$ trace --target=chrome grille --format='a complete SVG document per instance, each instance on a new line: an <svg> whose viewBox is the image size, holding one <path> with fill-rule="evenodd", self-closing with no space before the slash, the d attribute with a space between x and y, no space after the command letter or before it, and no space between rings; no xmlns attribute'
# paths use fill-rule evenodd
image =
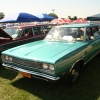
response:
<svg viewBox="0 0 100 100"><path fill-rule="evenodd" d="M23 60L18 58L12 57L12 61L8 60L5 59L5 54L4 56L3 54L2 59L5 64L9 64L10 66L10 64L16 66L22 67L23 68L27 68L36 69L40 71L46 72L47 73L54 74L54 71L47 69L45 69L41 66L43 66L43 63L39 62L30 61L26 60Z"/></svg>
<svg viewBox="0 0 100 100"><path fill-rule="evenodd" d="M29 61L16 58L13 57L12 63L13 62L15 64L23 66L31 67L33 68L44 69L42 67L42 63L39 62Z"/></svg>

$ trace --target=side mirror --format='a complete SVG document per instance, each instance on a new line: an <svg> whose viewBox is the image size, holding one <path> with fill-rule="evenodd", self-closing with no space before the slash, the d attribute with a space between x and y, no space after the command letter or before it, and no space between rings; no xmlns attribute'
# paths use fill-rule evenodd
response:
<svg viewBox="0 0 100 100"><path fill-rule="evenodd" d="M94 36L91 36L90 39L93 40L94 40Z"/></svg>

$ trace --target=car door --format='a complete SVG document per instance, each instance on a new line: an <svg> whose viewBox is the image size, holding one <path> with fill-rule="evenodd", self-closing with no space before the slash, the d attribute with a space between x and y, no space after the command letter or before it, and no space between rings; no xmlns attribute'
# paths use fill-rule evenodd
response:
<svg viewBox="0 0 100 100"><path fill-rule="evenodd" d="M99 44L100 46L100 32L99 27L95 26L93 27L92 28L94 39L96 43L96 52L99 52L100 48Z"/></svg>
<svg viewBox="0 0 100 100"><path fill-rule="evenodd" d="M32 30L32 28L30 27L25 27L23 28L22 28L20 33L16 39L12 40L12 42L10 42L9 48L13 47L27 43L32 42L30 41L34 40L34 36ZM28 30L31 35L27 36L25 36L25 34L26 30L27 32Z"/></svg>
<svg viewBox="0 0 100 100"><path fill-rule="evenodd" d="M36 41L36 38L33 31L32 27L28 27L30 28L25 28L23 31L23 33L21 37L22 39L22 36L25 42L26 40L26 44L27 43L31 42ZM30 34L26 35L26 33L27 32Z"/></svg>
<svg viewBox="0 0 100 100"><path fill-rule="evenodd" d="M100 35L97 36L99 37L94 38L94 36L93 32L92 27L88 27L87 29L86 27L86 33L85 31L86 38L88 37L87 32L88 28L91 32L91 37L90 35L91 39L86 39L86 40L85 44L86 42L86 48L84 52L84 61L86 62L90 60L95 54L96 56L96 54L100 48Z"/></svg>

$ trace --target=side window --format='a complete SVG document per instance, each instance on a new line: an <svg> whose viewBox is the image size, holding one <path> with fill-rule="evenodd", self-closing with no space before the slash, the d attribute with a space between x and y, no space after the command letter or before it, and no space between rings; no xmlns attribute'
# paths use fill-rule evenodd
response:
<svg viewBox="0 0 100 100"><path fill-rule="evenodd" d="M42 28L40 27L33 27L34 34L37 35L44 34Z"/></svg>
<svg viewBox="0 0 100 100"><path fill-rule="evenodd" d="M98 29L95 25L93 28L92 26L93 33L97 32L98 30Z"/></svg>
<svg viewBox="0 0 100 100"><path fill-rule="evenodd" d="M22 37L34 36L33 35L33 33L31 28L25 28L23 31Z"/></svg>
<svg viewBox="0 0 100 100"><path fill-rule="evenodd" d="M84 33L85 27L84 29L83 27L79 29L78 32L79 36L81 40L84 40Z"/></svg>
<svg viewBox="0 0 100 100"><path fill-rule="evenodd" d="M44 33L46 33L47 34L53 26L47 25L48 26L43 26L42 28Z"/></svg>
<svg viewBox="0 0 100 100"><path fill-rule="evenodd" d="M89 27L87 28L86 29L86 40L91 40L91 36L93 36L92 31L93 30Z"/></svg>
<svg viewBox="0 0 100 100"><path fill-rule="evenodd" d="M19 37L24 37L25 35L25 31L24 28L21 32L21 36Z"/></svg>
<svg viewBox="0 0 100 100"><path fill-rule="evenodd" d="M98 26L98 29L100 33L100 26Z"/></svg>
<svg viewBox="0 0 100 100"><path fill-rule="evenodd" d="M99 31L98 27L94 26L96 27L92 27L93 33L94 38L98 36L99 36Z"/></svg>
<svg viewBox="0 0 100 100"><path fill-rule="evenodd" d="M85 29L83 27L78 29L78 33L80 36L84 36L84 31Z"/></svg>

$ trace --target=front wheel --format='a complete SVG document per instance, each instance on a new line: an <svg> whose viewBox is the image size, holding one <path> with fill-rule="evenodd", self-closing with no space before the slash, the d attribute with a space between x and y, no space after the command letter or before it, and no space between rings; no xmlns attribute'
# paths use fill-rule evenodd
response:
<svg viewBox="0 0 100 100"><path fill-rule="evenodd" d="M69 74L68 79L69 85L71 86L75 84L78 80L80 75L80 67L79 63L76 63Z"/></svg>

